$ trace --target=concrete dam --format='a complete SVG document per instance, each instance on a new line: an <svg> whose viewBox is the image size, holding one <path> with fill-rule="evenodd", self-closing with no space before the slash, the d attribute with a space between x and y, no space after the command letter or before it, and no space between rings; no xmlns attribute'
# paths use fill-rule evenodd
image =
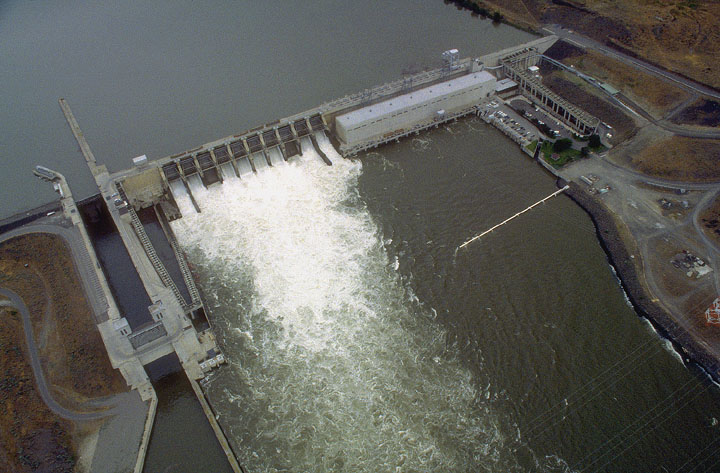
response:
<svg viewBox="0 0 720 473"><path fill-rule="evenodd" d="M197 391L202 393L196 382L226 360L215 340L203 297L194 280L194 275L170 222L207 211L198 194L227 182L240 180L308 155L327 166L333 166L338 160L471 114L481 114L490 101L510 95L520 95L545 109L570 129L581 134L589 134L597 128L599 121L585 112L575 108L541 86L536 78L526 74L525 70L539 62L543 53L558 39L553 35L478 58L460 59L457 50L445 51L442 67L420 73L329 102L307 111L176 154L155 160L142 156L133 159L133 168L110 174L105 166L98 164L68 106L62 98L60 103L100 191L101 202L115 226L146 294L147 312L142 319L134 318L117 301L111 277L103 273L64 178L59 173L38 168L38 176L55 183L62 197L64 213L83 230L93 265L98 268L95 289L108 302L99 327L113 366L119 369L130 386L139 390L145 400L154 396L145 366L174 352ZM204 408L235 471L240 469L209 406L205 403ZM159 251L164 244L169 250Z"/></svg>
<svg viewBox="0 0 720 473"><path fill-rule="evenodd" d="M315 108L242 133L217 140L187 151L152 161L142 157L136 159L133 168L113 174L111 178L124 192L129 206L138 209L161 204L169 220L180 217L176 200L188 197L196 211L202 211L193 197L193 188L208 187L234 177L238 178L278 164L302 153L311 146L326 164L331 165L331 161L318 145L319 134L326 136L341 156L347 157L458 118L470 114L480 114L482 105L495 98L518 93L545 109L571 130L584 135L591 133L598 127L599 120L567 103L525 73L525 69L540 62L542 53L558 39L554 36L549 36L534 41L478 58L459 59L457 49L443 53L444 67L423 72L326 103Z"/></svg>

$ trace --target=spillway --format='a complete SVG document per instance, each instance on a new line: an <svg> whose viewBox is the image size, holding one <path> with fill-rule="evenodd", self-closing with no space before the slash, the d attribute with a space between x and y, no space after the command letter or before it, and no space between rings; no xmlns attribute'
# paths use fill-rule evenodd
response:
<svg viewBox="0 0 720 473"><path fill-rule="evenodd" d="M220 169L222 176L223 180L226 180L237 179L237 177L231 163L227 163L220 165Z"/></svg>
<svg viewBox="0 0 720 473"><path fill-rule="evenodd" d="M249 178L231 181L194 194L203 213L189 213L171 225L196 270L232 366L209 381L208 389L242 464L250 471L473 471L480 464L513 466L513 459L498 459L504 440L497 428L498 420L490 408L477 401L480 396L453 348L446 345L445 333L432 317L432 311L421 307L409 287L398 276L395 263L389 260L379 230L358 193L357 181L363 170L360 162L341 159L323 134L317 136L320 147L334 163L328 167L307 141L303 141L303 155L273 168L263 169Z"/></svg>
<svg viewBox="0 0 720 473"><path fill-rule="evenodd" d="M273 165L274 166L281 165L284 161L284 160L280 151L278 147L270 148L267 152L270 159Z"/></svg>
<svg viewBox="0 0 720 473"><path fill-rule="evenodd" d="M191 213L196 213L192 202L184 183L179 179L170 182L170 190L175 200L182 215L188 215Z"/></svg>
<svg viewBox="0 0 720 473"><path fill-rule="evenodd" d="M263 153L262 152L259 152L251 154L251 158L253 162L255 165L256 170L259 171L263 170L269 167L266 159Z"/></svg>
<svg viewBox="0 0 720 473"><path fill-rule="evenodd" d="M253 173L252 167L250 163L247 158L243 158L238 160L237 163L238 172L241 176L245 176Z"/></svg>

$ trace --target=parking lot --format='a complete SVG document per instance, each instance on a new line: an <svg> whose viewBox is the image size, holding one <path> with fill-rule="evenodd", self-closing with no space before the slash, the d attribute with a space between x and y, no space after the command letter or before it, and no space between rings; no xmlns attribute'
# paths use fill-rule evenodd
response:
<svg viewBox="0 0 720 473"><path fill-rule="evenodd" d="M536 127L528 120L507 105L498 101L494 100L487 104L488 114L494 114L495 118L504 126L512 130L514 134L521 138L530 142L537 139L540 134Z"/></svg>
<svg viewBox="0 0 720 473"><path fill-rule="evenodd" d="M521 99L515 99L510 102L510 106L529 120L536 119L542 124L547 125L552 131L552 135L548 138L555 139L568 138L573 139L573 133L563 126L558 120L539 108ZM532 129L535 129L534 124Z"/></svg>

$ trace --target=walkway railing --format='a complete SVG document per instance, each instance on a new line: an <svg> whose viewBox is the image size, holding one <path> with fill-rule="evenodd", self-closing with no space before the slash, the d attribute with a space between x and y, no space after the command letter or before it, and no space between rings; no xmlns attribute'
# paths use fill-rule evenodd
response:
<svg viewBox="0 0 720 473"><path fill-rule="evenodd" d="M128 212L131 217L132 226L153 266L164 285L171 289L176 298L184 310L188 310L191 306L183 297L175 283L157 254L139 218L132 205L128 204ZM125 202L129 201L120 183L118 185L118 192Z"/></svg>
<svg viewBox="0 0 720 473"><path fill-rule="evenodd" d="M159 218L160 223L163 228L172 248L179 265L183 279L187 287L190 294L192 307L194 307L201 304L200 294L186 260L183 252L172 231L168 229L163 219Z"/></svg>
<svg viewBox="0 0 720 473"><path fill-rule="evenodd" d="M128 339L135 350L145 345L166 335L167 333L162 322L158 321L151 325L129 335Z"/></svg>
<svg viewBox="0 0 720 473"><path fill-rule="evenodd" d="M377 98L381 98L397 92L421 85L462 72L468 71L472 66L472 59L466 59L461 61L457 67L453 68L440 68L415 74L402 79L383 84L354 94L345 96L322 105L318 109L325 113L340 109L343 109L366 103Z"/></svg>
<svg viewBox="0 0 720 473"><path fill-rule="evenodd" d="M520 89L534 101L539 104L554 117L563 121L579 133L584 134L589 130L596 130L600 120L582 109L572 104L544 85L527 70L527 64L534 61L538 58L542 59L544 56L531 49L527 49L513 54L500 60L505 75L517 82ZM551 102L554 106L548 106L546 102ZM557 105L558 110L554 110ZM562 109L563 113L558 112Z"/></svg>

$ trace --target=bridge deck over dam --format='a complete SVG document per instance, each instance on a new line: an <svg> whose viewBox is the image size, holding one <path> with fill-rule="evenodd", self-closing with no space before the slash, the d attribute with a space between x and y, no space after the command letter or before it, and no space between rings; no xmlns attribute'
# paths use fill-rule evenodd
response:
<svg viewBox="0 0 720 473"><path fill-rule="evenodd" d="M481 101L491 99L497 90L487 90L504 76L503 59L529 50L540 55L558 40L556 36L548 36L530 42L472 59L460 59L455 56L444 57L445 63L442 67L416 74L328 102L317 107L238 134L222 138L183 152L148 162L142 162L135 167L115 173L109 177L125 191L128 205L138 210L162 201L169 220L180 217L172 198L173 192L187 192L198 212L190 184L208 186L220 183L229 177L239 177L265 167L271 167L302 153L301 139L308 138L327 164L331 164L316 142L316 133L327 134L342 156L351 156L363 150L383 144L477 111ZM481 72L487 80L481 97L477 94L469 94L465 98L417 103L416 110L402 110L389 121L378 116L376 120L386 122L374 124L373 133L367 133L360 139L348 139L337 119L354 112L369 115L374 106L380 110L395 99L411 101L428 94L435 85L449 83Z"/></svg>

